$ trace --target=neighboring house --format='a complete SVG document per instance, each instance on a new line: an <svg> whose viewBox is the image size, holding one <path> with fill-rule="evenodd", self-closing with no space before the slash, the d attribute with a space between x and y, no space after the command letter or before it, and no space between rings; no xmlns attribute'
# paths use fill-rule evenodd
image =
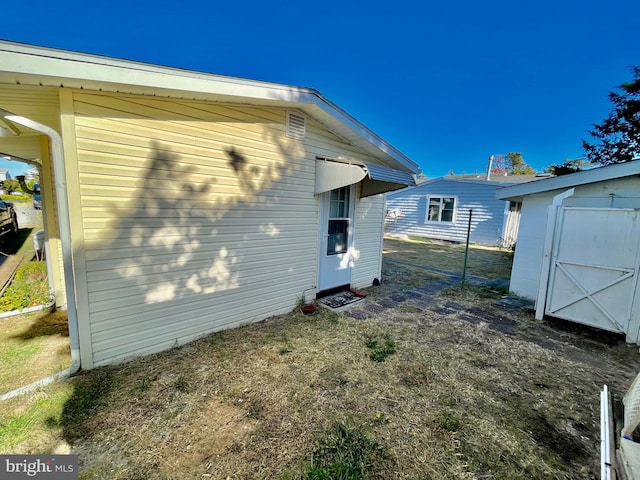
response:
<svg viewBox="0 0 640 480"><path fill-rule="evenodd" d="M364 288L380 277L384 211L384 192L412 185L419 166L315 90L188 71L0 41L0 118L20 135L0 138L0 152L40 165L49 266L58 303L68 303L73 350L76 333L82 367L89 368L177 346L208 333L291 311L302 298L311 299L320 291L344 285Z"/></svg>
<svg viewBox="0 0 640 480"><path fill-rule="evenodd" d="M497 198L506 201L522 201L522 215L509 288L516 294L536 301L536 317L540 319L545 315L569 320L607 330L626 334L627 342L639 343L640 337L640 298L638 294L638 279L640 256L640 177L640 160L556 177L533 183L509 186L497 191Z"/></svg>
<svg viewBox="0 0 640 480"><path fill-rule="evenodd" d="M501 186L540 179L534 175L493 176L487 181L485 175L466 175L462 176L447 176L423 182L414 187L408 188L386 195L386 233L390 235L409 236L416 236L456 242L466 242L471 210L470 242L481 245L512 247L517 236L520 213L520 202L501 201L495 198L496 189Z"/></svg>

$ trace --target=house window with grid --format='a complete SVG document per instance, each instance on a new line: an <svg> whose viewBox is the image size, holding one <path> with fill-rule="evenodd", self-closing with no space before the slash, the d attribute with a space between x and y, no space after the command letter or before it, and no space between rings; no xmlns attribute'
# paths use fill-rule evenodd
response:
<svg viewBox="0 0 640 480"><path fill-rule="evenodd" d="M330 196L327 251L327 255L332 255L341 254L347 252L348 247L349 225L350 218L349 216L350 188L349 186L336 189L331 191Z"/></svg>
<svg viewBox="0 0 640 480"><path fill-rule="evenodd" d="M454 214L456 201L455 197L433 196L427 196L427 203L426 222L445 222L452 223L454 219Z"/></svg>

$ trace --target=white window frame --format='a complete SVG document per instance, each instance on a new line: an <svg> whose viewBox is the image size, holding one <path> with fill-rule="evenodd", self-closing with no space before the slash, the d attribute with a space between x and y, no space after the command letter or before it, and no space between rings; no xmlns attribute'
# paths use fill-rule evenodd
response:
<svg viewBox="0 0 640 480"><path fill-rule="evenodd" d="M426 196L427 200L425 214L425 224L445 224L447 225L454 224L456 220L456 214L457 210L458 200L457 196L448 195L440 194L430 194ZM445 198L449 199L449 198L453 199L453 212L451 221L442 221L443 205L443 201ZM429 208L431 199L439 199L439 205L438 220L429 220Z"/></svg>

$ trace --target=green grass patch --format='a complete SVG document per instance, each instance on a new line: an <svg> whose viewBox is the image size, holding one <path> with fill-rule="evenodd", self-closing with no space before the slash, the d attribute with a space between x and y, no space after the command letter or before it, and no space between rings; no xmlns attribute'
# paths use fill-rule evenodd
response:
<svg viewBox="0 0 640 480"><path fill-rule="evenodd" d="M387 333L381 338L370 337L366 339L365 346L370 350L369 355L370 359L376 362L384 362L388 357L396 352L396 348L395 343Z"/></svg>
<svg viewBox="0 0 640 480"><path fill-rule="evenodd" d="M307 480L364 480L372 477L391 461L391 456L379 443L369 437L361 428L347 426L342 423L335 423L329 429L318 436L310 464L306 474L303 478Z"/></svg>
<svg viewBox="0 0 640 480"><path fill-rule="evenodd" d="M20 265L13 280L0 299L0 311L10 311L23 309L27 307L45 304L49 302L50 297L46 263L42 262L27 262Z"/></svg>
<svg viewBox="0 0 640 480"><path fill-rule="evenodd" d="M29 453L41 453L50 452L61 443L62 428L60 422L60 416L65 404L72 394L73 388L68 382L57 382L33 393L28 397L18 397L0 403L0 453L6 454L18 451Z"/></svg>
<svg viewBox="0 0 640 480"><path fill-rule="evenodd" d="M42 348L43 340L38 338L26 344L15 344L4 349L0 356L0 365L4 366L3 370L8 370L11 366L16 364L16 362L20 362L30 358L37 354Z"/></svg>
<svg viewBox="0 0 640 480"><path fill-rule="evenodd" d="M8 195L4 194L6 195L0 195L0 199L6 201L15 203L19 203L32 202L32 198L31 196L26 194L20 195Z"/></svg>

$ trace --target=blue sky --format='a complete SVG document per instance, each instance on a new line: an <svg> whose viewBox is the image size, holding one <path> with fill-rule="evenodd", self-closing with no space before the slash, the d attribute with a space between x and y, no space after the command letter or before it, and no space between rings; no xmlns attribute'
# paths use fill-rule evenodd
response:
<svg viewBox="0 0 640 480"><path fill-rule="evenodd" d="M518 150L535 169L583 156L581 144L592 124L601 122L612 109L606 93L631 77L629 66L640 64L640 3L636 0L586 1L542 0L534 2L494 1L345 1L306 2L210 1L154 2L147 1L70 2L8 2L2 9L1 39L233 76L315 88L419 164L428 177L485 170L488 156ZM11 165L14 176L27 169Z"/></svg>

